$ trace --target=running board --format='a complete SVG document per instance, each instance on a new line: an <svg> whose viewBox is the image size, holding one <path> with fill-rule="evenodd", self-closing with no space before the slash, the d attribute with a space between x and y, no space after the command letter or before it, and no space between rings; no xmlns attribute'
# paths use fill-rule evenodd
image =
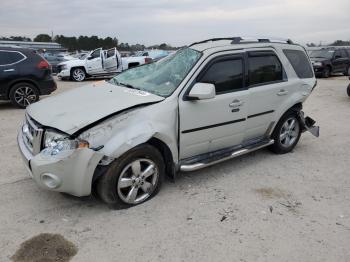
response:
<svg viewBox="0 0 350 262"><path fill-rule="evenodd" d="M189 172L204 168L224 161L249 153L268 146L274 144L274 140L272 139L268 139L270 140L265 140L255 144L240 148L230 152L228 156L227 151L222 158L215 157L214 159L205 159L201 161L194 163L186 164L186 162L183 162L183 164L180 164L180 171L185 172Z"/></svg>

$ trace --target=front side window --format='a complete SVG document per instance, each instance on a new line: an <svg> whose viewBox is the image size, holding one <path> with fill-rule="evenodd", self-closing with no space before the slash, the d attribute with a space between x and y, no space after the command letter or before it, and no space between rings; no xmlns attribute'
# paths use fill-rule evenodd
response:
<svg viewBox="0 0 350 262"><path fill-rule="evenodd" d="M276 55L272 54L259 54L258 52L255 54L253 53L249 55L248 60L248 64L249 84L250 86L255 85L259 85L274 82L283 81L283 69L281 64L279 60Z"/></svg>
<svg viewBox="0 0 350 262"><path fill-rule="evenodd" d="M101 50L99 49L94 51L93 51L91 55L91 58L95 59L93 58L99 58L100 56L100 54Z"/></svg>
<svg viewBox="0 0 350 262"><path fill-rule="evenodd" d="M306 56L304 52L299 50L289 50L285 49L283 51L289 61L290 62L298 77L302 79L308 78L312 78L313 76L313 69L312 69L309 61Z"/></svg>
<svg viewBox="0 0 350 262"><path fill-rule="evenodd" d="M199 78L198 82L206 83L210 83L215 85L216 93L217 94L227 93L236 90L243 89L243 59L226 59L228 60L218 61L211 65L207 71L205 71L204 75Z"/></svg>
<svg viewBox="0 0 350 262"><path fill-rule="evenodd" d="M110 83L116 85L125 86L146 91L160 96L167 97L171 95L181 83L200 58L203 53L190 48L185 48L156 62L132 68L123 72L111 79Z"/></svg>

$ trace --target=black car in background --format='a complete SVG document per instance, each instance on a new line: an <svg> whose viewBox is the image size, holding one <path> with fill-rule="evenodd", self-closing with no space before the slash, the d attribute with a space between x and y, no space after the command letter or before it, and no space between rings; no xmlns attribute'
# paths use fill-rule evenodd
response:
<svg viewBox="0 0 350 262"><path fill-rule="evenodd" d="M350 48L334 48L330 47L328 48L324 48L317 50L311 51L309 55L314 69L315 75L327 78L333 73L342 73L348 77L350 74Z"/></svg>
<svg viewBox="0 0 350 262"><path fill-rule="evenodd" d="M33 50L28 49L4 47L0 47L0 100L9 100L16 106L23 108L34 102L38 101L40 95L48 95L58 88L52 77L51 67L48 62Z"/></svg>

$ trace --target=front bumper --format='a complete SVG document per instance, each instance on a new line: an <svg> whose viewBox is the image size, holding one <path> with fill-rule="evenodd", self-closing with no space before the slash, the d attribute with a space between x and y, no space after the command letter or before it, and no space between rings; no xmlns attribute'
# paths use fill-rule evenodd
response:
<svg viewBox="0 0 350 262"><path fill-rule="evenodd" d="M313 68L315 75L322 75L324 71L325 67L323 66L313 66Z"/></svg>
<svg viewBox="0 0 350 262"><path fill-rule="evenodd" d="M65 70L61 70L57 75L57 76L59 79L68 78L70 77L70 70L66 69Z"/></svg>
<svg viewBox="0 0 350 262"><path fill-rule="evenodd" d="M78 197L90 195L91 193L92 180L94 172L99 162L104 155L100 153L87 148L65 151L53 156L48 156L41 153L34 156L30 152L23 141L22 128L17 137L18 146L27 170L35 182L42 188L49 190L67 193Z"/></svg>

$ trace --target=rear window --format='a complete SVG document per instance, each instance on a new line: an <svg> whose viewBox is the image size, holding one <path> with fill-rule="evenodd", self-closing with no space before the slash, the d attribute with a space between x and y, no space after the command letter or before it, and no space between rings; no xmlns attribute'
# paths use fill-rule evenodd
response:
<svg viewBox="0 0 350 262"><path fill-rule="evenodd" d="M24 58L26 58L22 54L16 51L0 51L0 65L8 65L13 64L18 62Z"/></svg>
<svg viewBox="0 0 350 262"><path fill-rule="evenodd" d="M314 76L313 73L313 69L312 69L309 61L304 52L299 50L283 50L284 53L291 64L296 73L299 78L303 79L307 78L311 78Z"/></svg>
<svg viewBox="0 0 350 262"><path fill-rule="evenodd" d="M255 85L259 85L271 83L276 82L283 81L283 69L281 64L279 60L276 55L264 52L250 52L248 60L249 80L249 86Z"/></svg>

